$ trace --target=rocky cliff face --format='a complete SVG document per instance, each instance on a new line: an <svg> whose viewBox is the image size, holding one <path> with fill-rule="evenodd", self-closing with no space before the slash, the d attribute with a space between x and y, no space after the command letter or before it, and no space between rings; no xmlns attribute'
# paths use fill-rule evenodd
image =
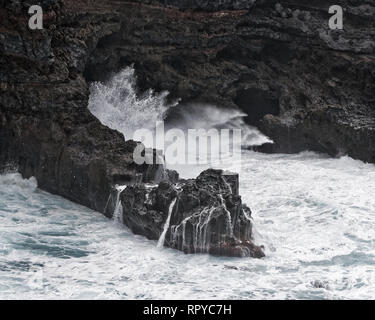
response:
<svg viewBox="0 0 375 320"><path fill-rule="evenodd" d="M87 83L82 75L87 57L95 47L98 39L119 29L119 23L111 22L111 17L84 13L70 14L66 12L61 1L41 1L45 11L44 30L32 31L28 29L28 21L26 1L5 1L0 10L2 22L0 40L0 62L1 66L0 81L0 165L17 168L25 177L35 176L40 187L50 192L55 193L99 211L103 211L111 186L118 181L133 181L137 175L153 171L133 164L132 153L137 143L130 141L125 142L122 135L103 126L87 111L88 89ZM143 175L144 180L152 180L154 177Z"/></svg>
<svg viewBox="0 0 375 320"><path fill-rule="evenodd" d="M218 0L214 1L204 0L135 0L135 2L152 5L161 5L165 7L176 8L183 10L189 10L202 11L213 12L223 10L244 10L252 8L256 2L256 0Z"/></svg>
<svg viewBox="0 0 375 320"><path fill-rule="evenodd" d="M107 214L107 205L114 185L153 181L160 176L161 166L136 166L131 155L137 143L127 140L120 134L103 126L87 109L89 81L104 79L124 66L134 64L141 89L169 90L172 98L181 98L183 103L202 102L243 109L248 115L248 122L257 125L274 140L275 144L261 147L266 152L295 152L308 149L326 152L332 155L344 154L375 163L374 129L375 125L375 75L374 34L375 8L371 0L354 0L338 1L346 10L344 17L344 31L328 30L328 5L326 1L242 1L158 0L141 1L51 0L33 1L44 8L44 30L28 30L28 0L2 0L0 4L0 166L17 168L25 177L36 176L40 187ZM189 252L194 248L189 237L176 231L187 216L195 216L201 205L192 208L178 209L174 240L167 235L166 244ZM234 202L230 215L239 216L241 204L230 195L223 194L226 207ZM155 238L159 234L165 217L165 212L160 222L142 234ZM218 210L213 214L221 216L226 212L220 198L211 200ZM196 188L199 180L185 184L182 189ZM155 202L149 206L139 203L154 215ZM211 244L212 252L221 251ZM221 226L213 233L221 234ZM237 235L240 241L245 241L241 234ZM136 226L130 219L126 224ZM138 190L135 195L144 197Z"/></svg>
<svg viewBox="0 0 375 320"><path fill-rule="evenodd" d="M89 60L86 69L87 78L93 80L102 79L108 69L114 70L131 63L135 64L141 88L145 89L151 87L161 90L169 90L173 97L182 98L182 102L205 102L240 108L248 114L248 122L258 126L275 141L274 145L263 146L262 151L291 153L306 150L324 152L334 156L345 154L370 162L375 162L374 136L375 70L375 6L372 1L337 1L331 4L326 1L173 1L145 1L153 6L139 5L123 2L119 9L122 24L118 32L101 40ZM341 4L344 9L344 30L330 30L328 26L328 7L333 4ZM191 6L192 10L186 10L187 3ZM220 8L226 11L214 11Z"/></svg>
<svg viewBox="0 0 375 320"><path fill-rule="evenodd" d="M25 177L36 176L40 188L65 197L112 217L121 200L124 209L123 222L135 232L157 240L163 233L171 201L169 190L174 194L178 177L176 173L167 171L160 165L138 165L134 163L133 152L139 143L124 138L121 134L102 125L87 109L89 74L101 72L91 66L96 58L95 53L111 36L118 37L123 26L122 13L114 11L111 2L63 1L48 0L39 2L44 7L44 29L35 31L28 30L28 2L15 0L1 3L0 14L2 20L0 39L1 64L0 83L0 170L18 170ZM211 198L223 193L223 201L210 203L217 217L225 213L228 220L232 214L237 222L233 227L237 237L226 228L227 221L222 219L206 233L217 235L208 242L207 251L200 248L199 252L209 252L214 254L263 257L262 249L252 244L251 221L243 219L241 198L217 189L211 191ZM162 180L159 186L150 193L153 199L151 205L145 197L150 195L145 183L157 183ZM191 181L185 185L194 185L198 193L203 192L198 185L198 181L205 181L202 175L195 183ZM113 188L118 185L128 185L127 191L120 194ZM166 245L188 252L194 252L167 241ZM199 203L193 214L195 220L202 214ZM187 199L177 202L190 205ZM179 188L184 188L185 182L180 181ZM227 202L232 206L223 212ZM173 216L173 223L179 223L179 219ZM109 68L103 75L117 68ZM221 177L221 173L215 172L214 176ZM164 232L172 231L167 227Z"/></svg>

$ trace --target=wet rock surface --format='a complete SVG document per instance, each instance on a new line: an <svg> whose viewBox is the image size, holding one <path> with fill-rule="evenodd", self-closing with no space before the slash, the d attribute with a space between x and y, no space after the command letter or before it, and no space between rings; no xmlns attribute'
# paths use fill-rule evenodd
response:
<svg viewBox="0 0 375 320"><path fill-rule="evenodd" d="M168 215L170 214L167 232L163 245L180 250L186 253L209 253L215 255L239 257L254 257L259 258L264 257L263 249L253 243L251 212L249 208L242 203L240 196L233 191L238 183L239 175L211 169L203 172L195 179L183 181L175 185L167 181L160 182L158 186L148 187L143 184L136 184L128 187L121 193L120 200L122 205L123 223L129 227L134 233L144 235L153 240L159 239L168 220Z"/></svg>

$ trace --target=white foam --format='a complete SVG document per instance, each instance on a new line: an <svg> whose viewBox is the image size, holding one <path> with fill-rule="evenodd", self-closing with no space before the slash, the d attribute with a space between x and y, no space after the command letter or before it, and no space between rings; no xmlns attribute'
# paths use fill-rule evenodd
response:
<svg viewBox="0 0 375 320"><path fill-rule="evenodd" d="M232 299L372 299L375 294L375 228L375 184L375 166L348 158L332 159L312 153L305 153L294 155L264 155L253 152L245 152L242 158L242 169L240 183L240 193L253 212L256 234L256 243L266 245L266 255L265 259L212 257L207 255L187 255L173 249L159 250L154 242L133 234L127 228L116 225L102 215L58 197L35 189L35 180L32 188L19 187L29 183L18 176L1 176L0 193L0 298L36 299ZM316 281L324 284L324 288L317 288L312 284ZM32 275L39 281L28 282Z"/></svg>
<svg viewBox="0 0 375 320"><path fill-rule="evenodd" d="M154 129L157 121L163 120L166 111L176 104L168 104L166 100L168 93L167 91L157 94L151 89L140 96L137 91L136 84L135 70L131 67L127 67L115 75L105 83L99 82L93 83L90 87L90 94L88 107L92 114L98 118L103 124L124 134L126 139L132 139L135 131L142 128L147 129Z"/></svg>

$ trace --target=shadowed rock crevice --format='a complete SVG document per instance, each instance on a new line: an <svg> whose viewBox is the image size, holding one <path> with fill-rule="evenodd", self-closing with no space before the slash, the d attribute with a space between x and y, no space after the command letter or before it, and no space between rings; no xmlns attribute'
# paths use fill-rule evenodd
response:
<svg viewBox="0 0 375 320"><path fill-rule="evenodd" d="M277 116L280 114L279 102L277 97L272 97L270 91L258 89L259 88L251 88L238 91L234 101L248 116L244 119L250 124L257 124L259 120L263 119L264 116L269 114Z"/></svg>

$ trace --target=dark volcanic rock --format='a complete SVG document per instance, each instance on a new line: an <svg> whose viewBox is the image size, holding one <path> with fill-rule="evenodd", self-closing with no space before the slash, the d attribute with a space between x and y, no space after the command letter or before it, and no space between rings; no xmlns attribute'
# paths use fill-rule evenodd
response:
<svg viewBox="0 0 375 320"><path fill-rule="evenodd" d="M162 210L163 208L162 204L166 205L164 199L157 203L152 201L149 197L149 190L143 185L128 186L121 195L121 201L123 209L123 222L136 234L143 235L152 240L157 240L160 236L167 214L168 209Z"/></svg>
<svg viewBox="0 0 375 320"><path fill-rule="evenodd" d="M238 7L236 1L161 1L146 1L154 6L125 3L118 8L122 24L119 32L101 40L86 64L86 75L93 80L102 79L106 74L105 70L121 68L134 62L141 89L151 88L171 91L171 98L182 98L182 103L199 102L240 108L248 114L248 122L261 128L276 143L267 151L278 152L298 152L302 150L314 150L335 155L346 154L365 161L374 162L375 94L375 7L373 1L342 0L335 3L344 6L344 30L330 30L328 26L330 4L324 1L291 0L287 1L248 1L249 7ZM184 8L183 12L172 8ZM189 6L193 11L185 9ZM221 9L226 11L211 11Z"/></svg>
<svg viewBox="0 0 375 320"><path fill-rule="evenodd" d="M9 166L16 168L25 177L36 176L40 188L60 195L103 213L113 184L122 183L131 183L140 178L145 181L161 180L158 177L163 168L157 165L136 165L133 160L133 152L138 143L131 141L125 141L121 134L102 125L87 109L88 97L88 85L82 75L87 58L96 45L99 39L120 29L120 23L112 21L116 13L99 13L90 8L80 7L80 11L75 11L74 2L64 1L45 0L33 3L42 5L44 10L44 29L32 31L28 29L27 1L2 1L0 12L2 23L0 31L0 169Z"/></svg>
<svg viewBox="0 0 375 320"><path fill-rule="evenodd" d="M244 10L252 8L256 2L256 0L214 0L216 1L208 0L137 0L133 1L147 4L160 5L178 8L184 10L198 10L209 11L232 10Z"/></svg>
<svg viewBox="0 0 375 320"><path fill-rule="evenodd" d="M183 251L187 253L206 252L217 255L238 256L250 256L259 258L264 256L262 249L252 243L252 230L251 213L250 209L243 205L240 196L233 191L233 188L227 179L228 176L231 180L233 186L238 184L238 175L229 174L218 170L207 170L202 173L194 180L188 181L183 187L178 197L177 208L171 219L171 229L167 237L166 244L172 247Z"/></svg>
<svg viewBox="0 0 375 320"><path fill-rule="evenodd" d="M251 212L249 208L242 204L241 197L232 191L238 184L238 175L232 174L218 170L208 170L203 172L195 179L182 182L177 189L169 182L165 181L148 191L144 184L129 186L121 194L121 202L123 210L123 222L135 233L145 235L150 239L156 240L160 238L169 213L171 212L170 222L166 235L164 245L189 253L208 253L216 255L235 256L240 257L249 256L259 258L264 256L263 249L252 242L252 229Z"/></svg>
<svg viewBox="0 0 375 320"><path fill-rule="evenodd" d="M280 112L279 101L277 97L272 97L270 92L263 90L255 88L251 88L238 91L234 101L248 116L246 117L246 121L251 124L257 124L264 116L269 114L274 115L279 115Z"/></svg>
<svg viewBox="0 0 375 320"><path fill-rule="evenodd" d="M259 125L260 129L271 135L276 143L271 145L260 146L257 150L269 153L272 152L287 152L292 153L307 150L312 150L327 153L332 156L343 155L348 154L353 157L359 159L369 162L375 163L375 118L372 118L371 113L366 113L359 107L342 107L328 106L309 111L300 118L295 119L291 118L280 118L269 115L264 118Z"/></svg>

